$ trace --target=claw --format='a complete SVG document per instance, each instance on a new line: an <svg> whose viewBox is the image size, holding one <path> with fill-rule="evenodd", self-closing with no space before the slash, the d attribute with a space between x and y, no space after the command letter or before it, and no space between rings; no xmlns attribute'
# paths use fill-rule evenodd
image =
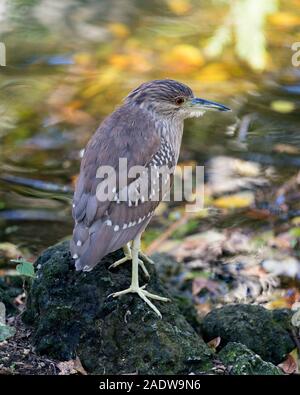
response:
<svg viewBox="0 0 300 395"><path fill-rule="evenodd" d="M113 264L109 266L109 269L114 268L115 268L123 263L127 262L127 261L132 259L132 257L127 255L126 256L113 263Z"/></svg>
<svg viewBox="0 0 300 395"><path fill-rule="evenodd" d="M131 251L127 249L124 257L118 260L109 266L109 269L111 269L115 268L120 265L128 261L132 260L132 258ZM150 278L150 275L144 263L140 258L138 261L138 262L144 273L146 277Z"/></svg>
<svg viewBox="0 0 300 395"><path fill-rule="evenodd" d="M146 277L150 278L150 275L148 271L145 266L144 262L143 261L139 259L139 264L141 267L143 271L146 276Z"/></svg>
<svg viewBox="0 0 300 395"><path fill-rule="evenodd" d="M136 288L132 286L131 286L127 289L109 295L108 297L112 297L114 298L130 293L137 293L140 297L140 298L144 300L153 311L157 314L159 318L163 318L160 312L157 308L150 300L151 299L157 300L165 302L167 302L171 300L168 298L162 297L158 295L153 294L145 290L146 285L144 285L144 286Z"/></svg>
<svg viewBox="0 0 300 395"><path fill-rule="evenodd" d="M144 253L141 251L139 251L139 257L141 258L147 263L154 265L156 263Z"/></svg>

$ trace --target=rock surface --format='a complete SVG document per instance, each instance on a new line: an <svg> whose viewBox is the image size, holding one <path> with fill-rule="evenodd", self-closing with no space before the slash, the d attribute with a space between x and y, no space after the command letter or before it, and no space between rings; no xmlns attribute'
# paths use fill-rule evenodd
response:
<svg viewBox="0 0 300 395"><path fill-rule="evenodd" d="M290 319L290 313L286 310L278 310L270 311L261 306L253 305L240 304L238 305L228 305L210 312L204 319L202 325L202 332L205 340L208 341L219 336L221 337L221 348L230 342L236 342L241 343L260 356L263 360L274 363L276 365L283 361L286 355L294 349L295 345L288 331Z"/></svg>
<svg viewBox="0 0 300 395"><path fill-rule="evenodd" d="M259 356L242 344L240 343L230 342L218 353L218 357L222 363L226 366L228 370L230 375L282 375L283 373L280 369L272 364L273 363L263 361L260 356Z"/></svg>
<svg viewBox="0 0 300 395"><path fill-rule="evenodd" d="M164 316L161 321L138 296L129 294L118 299L106 298L110 293L128 288L130 281L130 263L126 263L113 271L108 270L109 264L123 256L120 251L108 256L90 273L75 272L73 262L68 251L68 243L64 242L46 250L35 263L37 277L33 282L28 298L27 309L22 319L33 327L33 342L37 351L61 360L71 359L77 355L88 372L100 374L117 374L138 372L140 374L173 374L207 370L211 367L212 352L181 313L175 302L168 303L154 302ZM156 276L155 268L148 266L151 276L148 287L153 293L171 297Z"/></svg>

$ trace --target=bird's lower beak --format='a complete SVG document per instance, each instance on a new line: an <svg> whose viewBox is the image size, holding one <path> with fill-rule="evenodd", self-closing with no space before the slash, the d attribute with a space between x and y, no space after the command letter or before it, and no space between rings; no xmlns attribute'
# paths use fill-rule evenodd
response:
<svg viewBox="0 0 300 395"><path fill-rule="evenodd" d="M192 98L189 103L192 108L197 109L208 110L227 111L231 111L231 109L221 104L211 101L199 98Z"/></svg>

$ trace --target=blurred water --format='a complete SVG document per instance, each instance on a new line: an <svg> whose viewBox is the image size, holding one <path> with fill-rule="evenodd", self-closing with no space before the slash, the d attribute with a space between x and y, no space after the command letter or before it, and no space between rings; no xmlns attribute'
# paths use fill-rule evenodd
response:
<svg viewBox="0 0 300 395"><path fill-rule="evenodd" d="M271 11L261 10L257 0L257 11L253 18L265 18L260 31L256 31L249 14L248 36L244 38L246 46L251 44L251 35L261 41L252 44L262 52L255 52L256 64L266 63L259 70L251 60L251 54L243 58L231 42L214 58L207 55L208 45L230 12L230 1L154 1L104 0L100 1L68 0L64 1L52 0L0 0L0 41L5 43L7 50L7 66L0 69L0 239L15 242L23 248L35 252L71 233L70 201L74 180L79 168L80 152L100 121L117 105L128 91L145 80L169 77L184 81L192 87L197 95L222 102L235 110L229 115L207 114L203 119L187 121L180 161L194 159L201 164L217 154L243 158L274 166L279 175L287 177L300 167L300 116L300 70L291 65L291 45L299 36L299 1L281 1L279 9L277 2L270 0ZM241 130L241 121L250 114L250 122L245 130Z"/></svg>

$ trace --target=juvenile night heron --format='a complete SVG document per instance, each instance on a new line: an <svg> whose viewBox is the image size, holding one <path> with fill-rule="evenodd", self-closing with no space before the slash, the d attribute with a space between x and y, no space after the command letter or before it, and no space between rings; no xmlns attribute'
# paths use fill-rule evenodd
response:
<svg viewBox="0 0 300 395"><path fill-rule="evenodd" d="M187 86L177 81L166 79L144 83L134 90L125 98L124 103L105 119L87 145L81 164L80 174L76 186L73 203L73 215L75 223L70 249L77 270L90 271L107 254L123 247L125 257L113 264L114 268L127 260L132 260L132 280L129 288L113 294L113 298L128 293L136 293L160 316L160 312L150 300L168 301L168 299L148 292L144 286L139 285L138 271L139 265L146 274L148 273L143 261L152 262L140 250L141 235L150 221L154 211L162 197L156 188L170 180L170 174L158 171L163 167L173 172L178 159L183 131L184 119L201 116L207 110L229 111L229 108L217 103L195 97L191 89ZM104 166L115 170L118 181L125 171L120 164L119 158L127 159L128 172L132 166L139 166L143 169L138 176L126 178L126 185L111 187L106 199L99 198L98 190L110 177L99 176L98 169ZM140 191L149 186L147 196ZM151 176L144 176L150 172Z"/></svg>

